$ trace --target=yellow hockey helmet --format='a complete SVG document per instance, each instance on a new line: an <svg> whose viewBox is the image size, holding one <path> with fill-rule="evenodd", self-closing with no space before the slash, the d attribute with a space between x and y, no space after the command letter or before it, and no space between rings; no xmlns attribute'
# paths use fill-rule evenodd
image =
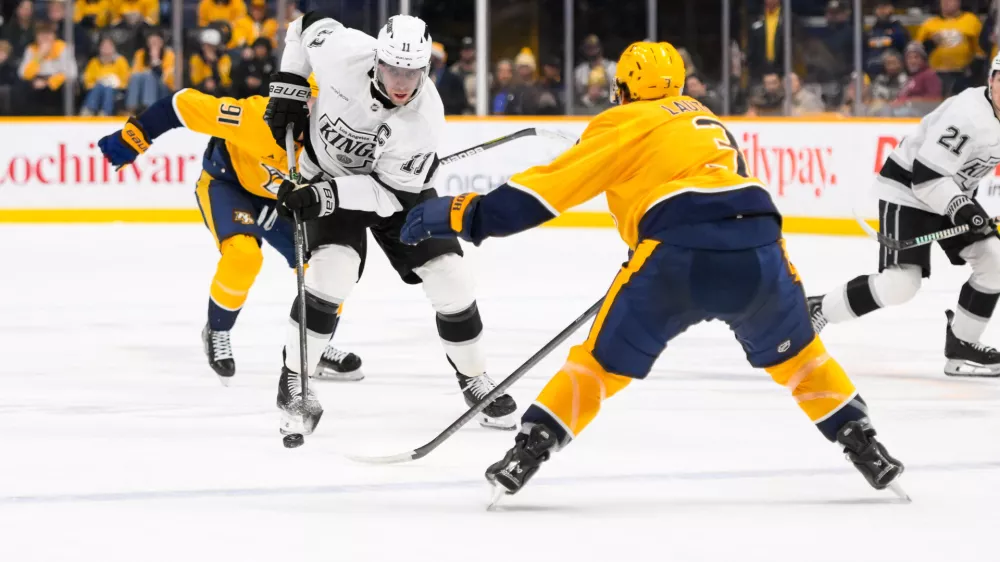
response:
<svg viewBox="0 0 1000 562"><path fill-rule="evenodd" d="M618 61L612 93L612 102L623 103L627 101L652 100L681 95L686 76L685 66L680 54L669 42L635 42L625 49Z"/></svg>

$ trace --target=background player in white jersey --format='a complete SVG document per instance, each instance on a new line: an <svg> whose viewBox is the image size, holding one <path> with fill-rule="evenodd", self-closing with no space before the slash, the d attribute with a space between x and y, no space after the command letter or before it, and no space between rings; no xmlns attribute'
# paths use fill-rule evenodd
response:
<svg viewBox="0 0 1000 562"><path fill-rule="evenodd" d="M992 61L988 86L968 89L949 99L922 120L914 133L904 139L890 155L876 179L874 187L879 198L880 232L894 239L903 240L960 225L970 226L968 234L938 242L954 265L971 265L972 275L960 290L956 312L946 311L945 374L956 376L1000 376L1000 352L979 342L1000 296L1000 239L995 225L975 197L980 180L1000 164L1000 60L1000 55ZM899 251L881 248L879 274L858 276L841 288L822 296L809 299L814 328L819 332L826 324L846 321L888 306L904 303L917 294L922 278L930 276L930 245Z"/></svg>
<svg viewBox="0 0 1000 562"><path fill-rule="evenodd" d="M481 341L482 323L461 248L455 240L427 240L415 247L401 243L398 237L408 209L437 195L432 187L438 164L437 147L444 125L443 103L428 76L432 44L424 22L412 16L392 16L376 38L311 12L290 23L279 73L273 76L265 119L276 141L283 146L287 126L292 125L296 135L305 130L304 149L299 161L301 175L313 183L294 190L287 182L278 193L279 211L297 210L307 223L307 241L311 255L306 278L306 321L309 341L308 364L312 369L332 331L337 307L346 299L363 272L368 228L405 283L421 284L436 314L438 332L468 404L477 402L496 386L486 375L485 356ZM319 416L295 416L303 399L299 385L298 304L292 306L277 403L283 412L282 432L309 434ZM504 394L482 412L481 425L513 430L516 406L512 398ZM313 73L320 91L310 114L305 102L310 92L306 77ZM308 410L315 411L315 396L307 396Z"/></svg>

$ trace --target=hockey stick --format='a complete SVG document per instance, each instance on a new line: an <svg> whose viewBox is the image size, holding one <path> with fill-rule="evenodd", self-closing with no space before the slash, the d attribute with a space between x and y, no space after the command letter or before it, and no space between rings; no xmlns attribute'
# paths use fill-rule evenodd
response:
<svg viewBox="0 0 1000 562"><path fill-rule="evenodd" d="M431 441L415 449L399 454L389 456L375 457L355 456L347 455L351 460L371 464L389 464L406 462L422 458L435 449L470 421L523 376L598 312L603 302L603 297L580 316L501 382L478 403L472 407Z"/></svg>
<svg viewBox="0 0 1000 562"><path fill-rule="evenodd" d="M557 131L537 128L532 127L519 130L515 132L474 146L441 158L439 162L440 165L446 165L475 155L521 138L536 136L554 140L558 140L569 141L575 144L577 139Z"/></svg>
<svg viewBox="0 0 1000 562"><path fill-rule="evenodd" d="M304 225L297 210L293 212L297 286L298 299L300 370L299 374L302 400L305 401L308 394L309 374L308 370L307 347L306 302L304 273L305 233ZM293 125L289 124L286 129L285 143L286 155L288 163L290 181L296 184L300 182L301 178L297 170L297 165L294 140Z"/></svg>
<svg viewBox="0 0 1000 562"><path fill-rule="evenodd" d="M862 218L854 211L854 218L869 237L873 238L883 246L893 251L900 251L918 247L933 243L938 241L955 237L966 233L970 230L968 225L962 225L923 235L911 239L901 240L897 240L890 238L875 230ZM1000 222L1000 217L995 217L991 219L994 222Z"/></svg>

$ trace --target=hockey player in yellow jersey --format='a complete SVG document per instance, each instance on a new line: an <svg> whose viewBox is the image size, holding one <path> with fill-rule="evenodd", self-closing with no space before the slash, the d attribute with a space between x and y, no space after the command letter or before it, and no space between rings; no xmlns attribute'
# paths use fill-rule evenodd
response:
<svg viewBox="0 0 1000 562"><path fill-rule="evenodd" d="M277 190L289 173L285 148L277 146L262 118L269 98L258 96L241 99L211 96L192 89L185 89L158 101L136 118L130 118L122 129L101 139L98 146L114 166L126 165L147 150L155 139L169 130L182 127L211 136L203 161L203 169L194 191L206 226L213 235L221 255L210 289L207 323L201 335L210 366L227 385L236 372L229 334L263 263L262 241L266 241L284 257L290 267L295 267L294 235L291 223L277 214L274 208ZM314 376L340 380L361 380L361 360L357 355L336 349L331 344L324 351Z"/></svg>
<svg viewBox="0 0 1000 562"><path fill-rule="evenodd" d="M487 237L511 235L542 223L604 192L620 234L631 250L629 262L623 266L607 293L586 341L572 348L567 361L522 416L522 426L512 449L485 473L500 493L515 494L552 454L568 444L595 418L603 402L627 386L634 379L644 379L668 342L694 324L712 319L727 322L754 367L765 369L777 383L787 387L793 399L827 439L840 445L873 488L900 491L894 482L904 468L875 437L866 405L839 364L829 356L812 328L799 276L785 254L780 216L761 180L751 176L735 138L718 118L695 99L681 95L686 73L680 57L671 44L642 42L628 46L618 62L613 95L618 105L593 118L576 145L550 163L513 175L506 184L486 195L467 194L428 201L410 211L401 239L412 244L428 237L459 237L479 245Z"/></svg>

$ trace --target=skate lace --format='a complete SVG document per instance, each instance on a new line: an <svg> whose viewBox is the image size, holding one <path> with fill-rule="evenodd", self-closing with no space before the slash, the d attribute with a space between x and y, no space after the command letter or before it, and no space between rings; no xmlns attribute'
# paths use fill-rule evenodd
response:
<svg viewBox="0 0 1000 562"><path fill-rule="evenodd" d="M484 397L496 387L496 383L488 376L484 374L478 376L470 377L469 376L463 389L469 389L477 398L481 399Z"/></svg>
<svg viewBox="0 0 1000 562"><path fill-rule="evenodd" d="M328 360L334 363L341 363L348 355L350 353L336 348L332 346L328 346L323 353L323 357Z"/></svg>
<svg viewBox="0 0 1000 562"><path fill-rule="evenodd" d="M230 359L233 357L229 334L229 331L212 331L211 337L213 357L215 361L226 359Z"/></svg>
<svg viewBox="0 0 1000 562"><path fill-rule="evenodd" d="M966 342L969 346L980 352L988 354L996 354L998 353L997 349L983 344L979 342Z"/></svg>
<svg viewBox="0 0 1000 562"><path fill-rule="evenodd" d="M811 316L811 323L814 329L817 333L823 329L827 323L827 319L823 313L821 307L815 306L812 311Z"/></svg>

